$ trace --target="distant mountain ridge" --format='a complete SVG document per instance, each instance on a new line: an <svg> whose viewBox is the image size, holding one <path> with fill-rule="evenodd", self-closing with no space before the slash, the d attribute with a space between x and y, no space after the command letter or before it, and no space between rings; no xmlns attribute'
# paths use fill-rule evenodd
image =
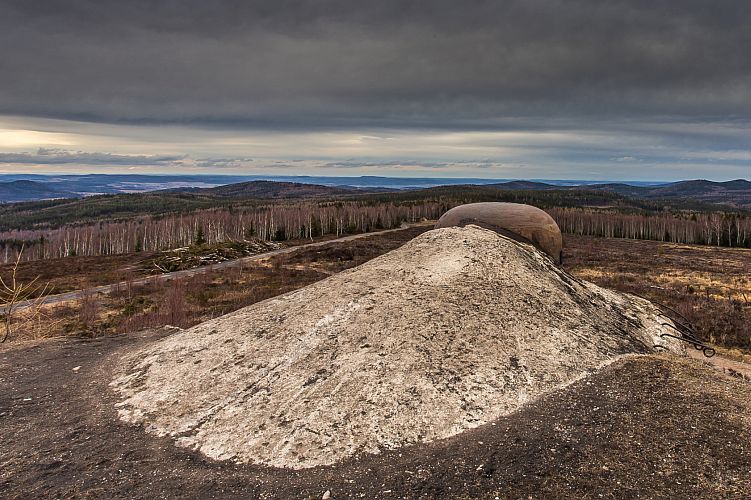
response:
<svg viewBox="0 0 751 500"><path fill-rule="evenodd" d="M369 191L346 187L328 186L313 184L286 182L279 182L263 180L250 181L208 188L187 188L168 190L172 192L185 192L195 194L209 195L237 199L287 199L357 194Z"/></svg>
<svg viewBox="0 0 751 500"><path fill-rule="evenodd" d="M628 197L653 200L660 200L689 199L706 203L723 204L744 208L751 208L751 181L740 179L721 182L705 180L689 180L654 186L638 186L622 183L593 184L574 186L564 186L549 184L543 182L515 181L492 184L492 186L500 189L521 190L565 190L580 189L598 191L609 191Z"/></svg>
<svg viewBox="0 0 751 500"><path fill-rule="evenodd" d="M550 181L510 180L421 178L417 179L377 177L306 177L252 178L240 176L189 176L107 175L102 174L80 175L6 175L0 175L0 203L66 198L78 198L95 194L111 194L135 192L174 193L194 194L200 196L246 199L275 199L354 195L368 193L418 189L437 186L466 185L477 185L507 190L581 190L613 192L626 197L649 200L672 200L683 199L712 204L721 204L738 208L751 209L751 181L740 179L722 182L703 180L691 180L660 184L636 183L593 183L589 181Z"/></svg>
<svg viewBox="0 0 751 500"><path fill-rule="evenodd" d="M70 198L75 198L81 196L72 192L58 190L50 187L46 183L28 180L17 180L8 182L0 182L0 203L8 203L26 201L49 199Z"/></svg>
<svg viewBox="0 0 751 500"><path fill-rule="evenodd" d="M287 182L364 189L421 189L439 186L464 184L483 185L512 181L512 179L451 178L431 177L337 176L273 175L182 174L167 175L159 174L0 174L0 182L20 180L29 180L43 183L56 190L78 193L84 195L142 192L195 187L200 188L207 188L252 181ZM537 181L549 184L567 186L595 184L595 182L580 180L556 180L536 179ZM650 182L628 181L632 185L654 185L659 183Z"/></svg>

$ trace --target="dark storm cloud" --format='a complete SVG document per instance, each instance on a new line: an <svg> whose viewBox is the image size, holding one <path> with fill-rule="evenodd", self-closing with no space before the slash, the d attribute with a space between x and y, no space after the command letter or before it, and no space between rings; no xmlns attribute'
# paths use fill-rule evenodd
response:
<svg viewBox="0 0 751 500"><path fill-rule="evenodd" d="M622 117L669 116L698 120L732 116L747 117L751 109L751 11L746 1L586 0L519 0L515 1L447 0L408 1L301 0L245 1L0 0L0 113L117 122L125 121L287 127L423 126L427 127L480 128L498 126L506 120L555 116Z"/></svg>

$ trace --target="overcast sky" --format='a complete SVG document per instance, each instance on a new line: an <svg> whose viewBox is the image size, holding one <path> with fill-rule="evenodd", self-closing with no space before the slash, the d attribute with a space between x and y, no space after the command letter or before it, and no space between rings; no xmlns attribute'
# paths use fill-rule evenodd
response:
<svg viewBox="0 0 751 500"><path fill-rule="evenodd" d="M210 0L0 0L0 172L216 173L409 176L621 180L730 179L751 177L751 9L747 0L517 0L377 0Z"/></svg>

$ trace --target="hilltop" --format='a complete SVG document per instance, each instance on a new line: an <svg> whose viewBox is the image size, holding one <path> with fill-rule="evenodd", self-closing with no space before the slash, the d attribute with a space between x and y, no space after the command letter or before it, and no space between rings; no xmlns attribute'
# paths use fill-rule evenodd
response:
<svg viewBox="0 0 751 500"><path fill-rule="evenodd" d="M661 200L690 199L700 202L718 204L724 204L747 208L751 207L751 182L743 179L724 182L716 182L705 180L694 180L682 181L663 185L646 187L642 186L632 186L624 184L607 184L587 186L588 189L612 191L623 195L647 199Z"/></svg>
<svg viewBox="0 0 751 500"><path fill-rule="evenodd" d="M605 191L632 198L651 200L689 200L702 203L731 205L743 208L751 208L751 182L743 179L738 179L733 181L717 182L705 180L691 180L668 183L651 186L635 185L623 183L584 184L573 186L564 186L542 182L522 181L514 181L491 184L494 188L503 189L537 191L570 190Z"/></svg>
<svg viewBox="0 0 751 500"><path fill-rule="evenodd" d="M327 186L315 184L270 181L266 180L257 180L208 188L182 188L175 191L236 199L285 199L306 198L328 196L348 195L362 193L367 191L347 187Z"/></svg>
<svg viewBox="0 0 751 500"><path fill-rule="evenodd" d="M445 386L448 402L426 415L480 411L479 399L469 399L457 408L453 405L466 386L467 374L485 367L506 371L492 391L506 385L512 391L529 387L531 397L507 413L452 436L346 458L333 465L298 470L214 460L173 442L191 434L161 437L120 420L117 409L126 410L120 394L107 388L110 381L123 375L123 361L130 367L146 352L163 352L166 345L180 346L199 329L161 328L89 339L78 336L0 346L0 417L7 432L0 434L0 487L8 498L89 496L150 497L318 498L330 490L332 499L380 496L409 497L587 497L599 490L620 497L670 497L693 498L743 497L749 490L751 386L738 378L727 376L703 363L671 354L651 355L643 342L615 327L588 337L601 326L603 317L618 321L619 309L607 310L593 288L533 260L516 279L497 284L498 271L508 262L481 255L467 261L467 270L491 269L487 276L498 286L490 290L475 285L481 276L467 272L468 283L458 285L456 294L438 284L433 295L424 293L434 262L422 253L399 264L397 283L405 284L407 263L417 260L423 268L410 284L407 310L393 309L386 322L410 315L416 342L417 369L455 370ZM539 305L557 297L562 288L571 292L568 298L592 298L594 302L555 304L537 320L551 324L572 310L592 311L592 320L585 319L585 330L561 330L561 341L571 334L561 366L572 366L570 383L551 388L530 360L551 354L528 351L534 338L523 337L525 344L505 343L498 352L486 348L519 322L511 321L491 332L475 328L476 319L509 315L510 303L497 298L508 293L524 311L539 311ZM352 247L331 246L271 259L268 266L238 274L237 270L188 283L188 288L210 292L225 281L240 280L231 293L252 293L259 309L305 297L311 280L302 263L331 261L330 271L340 270ZM627 253L643 267L632 271L654 284L665 268L646 265L638 255L669 269L690 260L714 276L709 248L695 247L705 253L678 253L664 245L645 252L645 241L636 246L619 247L611 263L624 273L620 255ZM182 364L188 375L194 370L211 373L210 392L227 377L231 378L254 357L221 359L212 366L207 352L222 345L213 329L206 330L207 351L193 349ZM298 390L311 391L333 382L348 358L339 348L336 361L327 356L319 361L327 371L295 381L310 384ZM466 335L444 345L424 327L435 314L437 323L455 317L448 327ZM242 334L256 327L244 321L237 329L237 340L274 346L280 339L270 335L290 320L277 316L265 340ZM410 391L393 393L382 403L386 410L397 404L407 412L420 399ZM320 327L342 328L353 321L368 329L382 322L366 323L366 302L345 321ZM383 362L394 366L397 353L365 339L356 350L384 352ZM631 303L648 312L650 306L640 299L604 291L606 298ZM429 360L426 355L441 345L459 361L440 364L444 350ZM548 284L526 297L524 284L543 276ZM368 238L354 253L358 264L362 252L382 244ZM323 295L308 308L322 312L341 303L327 304ZM245 311L211 321L229 323L251 316ZM589 368L593 353L607 358L608 366ZM422 308L433 299L449 304L437 311ZM222 313L222 301L215 301L205 319ZM282 296L273 288L290 285L299 293ZM377 278L361 286L365 289L385 289ZM152 392L151 374L144 374L144 395ZM387 295L390 305L401 296L401 285ZM329 414L347 408L346 404L322 406ZM735 266L744 266L743 250L735 250ZM269 427L284 432L283 419L273 419ZM376 395L381 393L375 377L366 379ZM593 248L591 240L576 245L582 251ZM488 295L474 304L466 294ZM510 260L526 254L514 246ZM483 354L475 360L469 358L474 346ZM347 294L361 285L357 283L341 288ZM553 352L561 346L557 341L544 346ZM386 373L381 377L392 382L399 373ZM628 320L625 331L640 331ZM267 383L282 390L274 376ZM138 380L131 380L130 388L137 391ZM510 358L521 350L515 366ZM612 349L600 342L611 338ZM663 253L675 260L663 263ZM616 353L624 345L626 356ZM489 393L472 389L479 396Z"/></svg>
<svg viewBox="0 0 751 500"><path fill-rule="evenodd" d="M680 354L684 348L660 337L665 319L650 303L570 278L537 249L476 226L430 230L400 248L357 267L297 291L232 313L175 335L125 360L122 376L112 384L124 397L118 411L127 422L142 423L157 434L177 436L177 444L198 450L212 458L296 468L336 463L349 457L446 438L490 422L518 409L546 392L565 385L625 355L651 352L656 344Z"/></svg>

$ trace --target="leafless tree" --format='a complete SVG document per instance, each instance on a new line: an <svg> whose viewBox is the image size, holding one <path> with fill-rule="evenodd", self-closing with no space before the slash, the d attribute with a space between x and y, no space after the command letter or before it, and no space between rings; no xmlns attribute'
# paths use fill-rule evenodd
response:
<svg viewBox="0 0 751 500"><path fill-rule="evenodd" d="M342 234L394 228L405 222L413 222L423 219L434 219L451 206L444 203L428 202L416 205L404 205L389 203L366 205L354 202L319 203L306 201L280 205L273 205L231 210L215 209L201 210L188 214L179 214L160 217L142 217L124 221L101 222L85 225L68 225L57 229L37 230L16 230L0 232L0 261L8 262L16 258L18 242L28 242L29 248L22 260L52 259L75 255L82 256L112 255L137 251L161 251L195 243L200 229L207 244L230 241L241 241L249 237L267 240L313 238L330 234Z"/></svg>
<svg viewBox="0 0 751 500"><path fill-rule="evenodd" d="M4 343L9 338L14 324L14 320L17 313L21 308L31 308L33 312L31 316L38 316L40 310L45 298L50 292L50 288L49 283L41 284L38 276L26 284L22 282L17 277L19 264L20 264L23 252L23 246L18 254L7 281L0 275L0 311L2 312L4 325L4 333L0 343Z"/></svg>
<svg viewBox="0 0 751 500"><path fill-rule="evenodd" d="M403 204L382 202L367 204L352 201L324 202L303 201L285 204L265 205L236 209L211 209L159 217L140 217L130 220L66 226L47 230L17 230L0 232L0 262L12 262L16 258L19 245L26 241L27 249L22 260L53 259L72 255L85 256L107 255L140 251L159 251L190 245L196 241L200 229L207 244L256 238L262 240L291 240L395 228L403 223L437 218L447 210L461 203L460 199ZM555 207L547 209L565 233L622 238L645 239L685 243L751 247L751 216L719 212L707 213L682 211L653 213L625 213L616 208Z"/></svg>

